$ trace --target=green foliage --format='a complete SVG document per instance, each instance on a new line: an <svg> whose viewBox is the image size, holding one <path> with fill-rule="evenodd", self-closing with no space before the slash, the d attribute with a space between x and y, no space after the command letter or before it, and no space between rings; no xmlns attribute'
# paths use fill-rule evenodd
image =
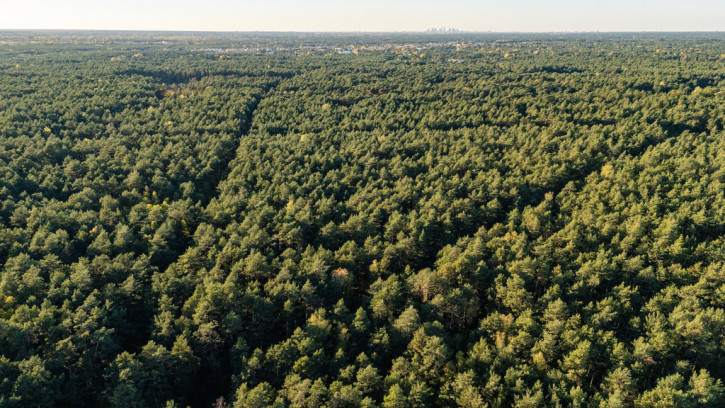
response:
<svg viewBox="0 0 725 408"><path fill-rule="evenodd" d="M721 34L383 36L110 34L106 35L0 33L0 406L247 407L632 407L717 407L725 405L725 194L725 82ZM357 43L354 54L336 52Z"/></svg>

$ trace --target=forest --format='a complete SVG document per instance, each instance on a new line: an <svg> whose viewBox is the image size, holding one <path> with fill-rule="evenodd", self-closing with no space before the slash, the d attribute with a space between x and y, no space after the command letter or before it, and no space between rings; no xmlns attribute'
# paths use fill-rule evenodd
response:
<svg viewBox="0 0 725 408"><path fill-rule="evenodd" d="M0 407L258 408L265 407L468 407L725 407L725 34L257 34L0 32Z"/></svg>

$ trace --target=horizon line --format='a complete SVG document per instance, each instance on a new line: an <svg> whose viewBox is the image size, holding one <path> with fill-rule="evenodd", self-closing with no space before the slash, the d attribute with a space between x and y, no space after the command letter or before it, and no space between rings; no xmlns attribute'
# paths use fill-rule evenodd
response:
<svg viewBox="0 0 725 408"><path fill-rule="evenodd" d="M646 34L650 33L655 34L677 33L682 34L692 33L707 34L714 34L725 33L725 30L614 30L563 30L541 31L502 31L462 30L450 28L451 31L435 31L439 28L430 28L423 30L402 30L398 31L374 30L292 30L288 31L272 30L180 30L158 29L117 29L111 28L107 29L87 28L0 28L0 32L113 32L136 33L196 33L219 34L255 34L259 33L268 34L435 34L439 35L460 34ZM448 30L444 27L441 29Z"/></svg>

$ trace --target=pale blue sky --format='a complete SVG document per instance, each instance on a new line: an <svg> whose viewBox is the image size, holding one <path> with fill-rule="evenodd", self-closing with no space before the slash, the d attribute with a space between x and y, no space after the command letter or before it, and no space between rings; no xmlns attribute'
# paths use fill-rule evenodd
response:
<svg viewBox="0 0 725 408"><path fill-rule="evenodd" d="M0 29L111 29L148 30L260 31L418 31L433 27L446 27L467 30L504 32L509 31L725 31L725 0L611 0L607 1L567 0L536 1L532 0L483 1L461 0L435 1L427 0L367 0L363 1L301 0L194 0L0 0Z"/></svg>

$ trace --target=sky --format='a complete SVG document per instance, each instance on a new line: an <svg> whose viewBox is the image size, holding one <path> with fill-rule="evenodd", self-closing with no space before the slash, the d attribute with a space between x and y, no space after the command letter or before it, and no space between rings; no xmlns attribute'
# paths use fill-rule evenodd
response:
<svg viewBox="0 0 725 408"><path fill-rule="evenodd" d="M498 0L452 0L442 1L420 0L366 0L362 1L328 0L94 0L0 0L0 29L71 29L126 30L213 31L418 31L443 27L469 31L521 32L604 31L725 31L725 0L595 0Z"/></svg>

